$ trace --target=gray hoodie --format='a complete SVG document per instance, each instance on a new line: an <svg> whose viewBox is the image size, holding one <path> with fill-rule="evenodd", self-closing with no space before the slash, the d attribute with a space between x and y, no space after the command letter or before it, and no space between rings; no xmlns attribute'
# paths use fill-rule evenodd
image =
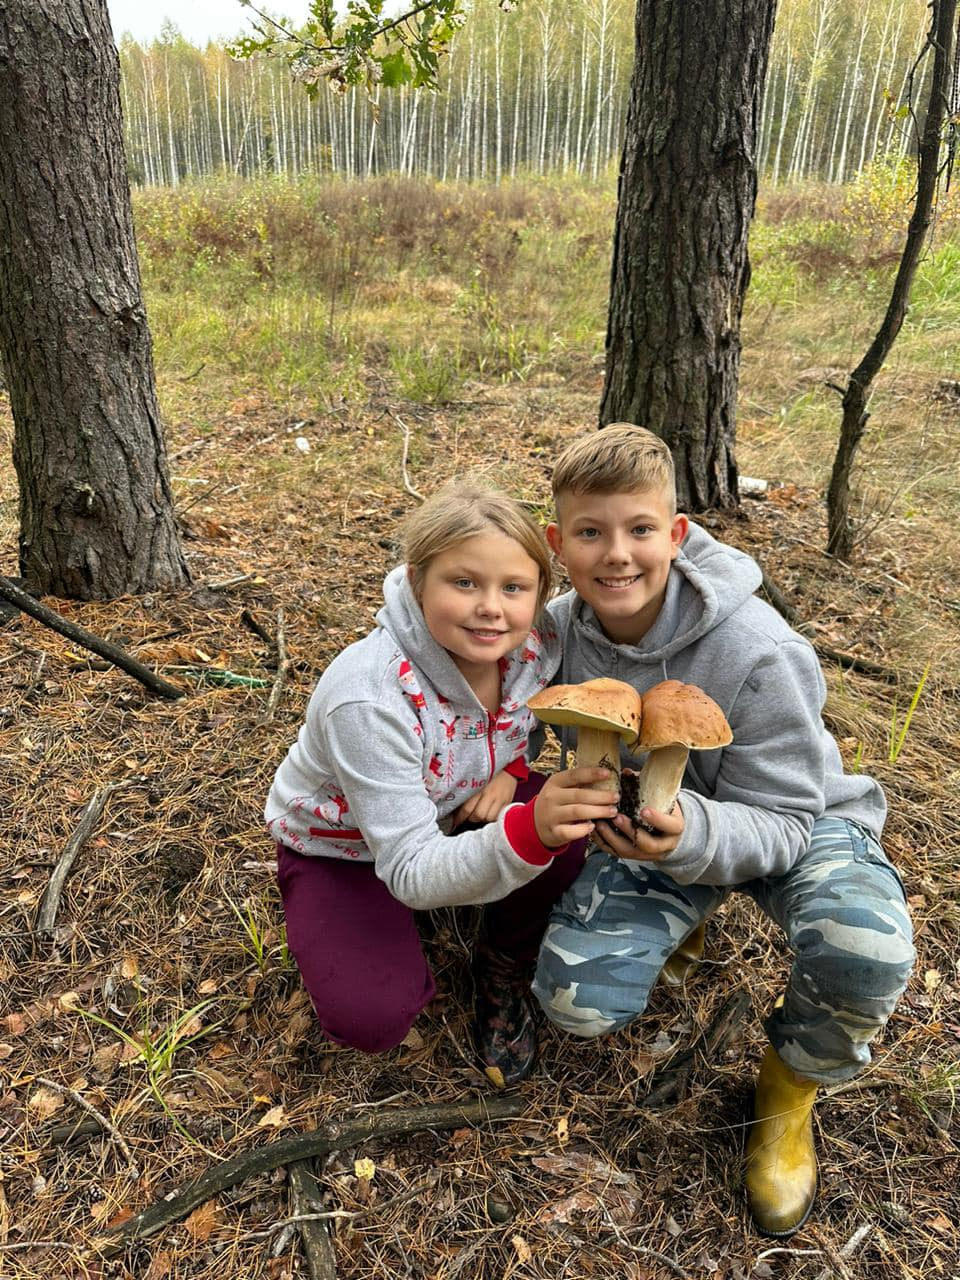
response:
<svg viewBox="0 0 960 1280"><path fill-rule="evenodd" d="M878 783L865 775L845 775L838 747L820 718L827 690L815 651L776 611L753 594L763 581L759 567L749 556L714 539L693 522L669 575L664 603L653 626L636 646L617 644L606 638L592 609L571 590L547 606L561 636L564 663L557 682L571 683L604 675L626 680L642 694L663 679L699 685L720 705L733 730L733 743L722 749L690 753L680 801L686 827L675 850L656 865L679 883L727 885L784 874L806 849L814 821L824 815L848 817L879 836L887 807ZM624 763L639 769L641 760L624 755Z"/></svg>
<svg viewBox="0 0 960 1280"><path fill-rule="evenodd" d="M502 660L501 708L496 716L488 714L449 655L430 635L403 566L387 575L377 629L339 654L324 672L311 698L300 734L278 769L266 803L266 822L273 837L298 853L375 862L376 872L394 897L415 909L496 901L534 878L562 849L546 849L537 838L532 805L511 805L497 822L450 837L452 812L496 774L524 757L534 719L524 702L551 682L559 662L559 643L553 627L532 631L525 644Z"/></svg>

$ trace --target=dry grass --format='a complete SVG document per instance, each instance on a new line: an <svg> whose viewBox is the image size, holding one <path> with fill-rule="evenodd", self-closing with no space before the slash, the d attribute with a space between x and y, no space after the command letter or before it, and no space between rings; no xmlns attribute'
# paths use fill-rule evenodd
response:
<svg viewBox="0 0 960 1280"><path fill-rule="evenodd" d="M411 480L422 491L477 465L526 498L543 498L550 459L561 443L595 417L595 374L578 384L470 385L468 401L431 411L377 394L349 414L245 396L206 435L176 425L170 443L185 517L194 587L188 593L59 608L159 665L213 667L273 680L272 651L239 620L245 607L270 631L282 606L293 667L274 724L258 726L270 688L221 687L184 676L191 694L175 705L157 701L118 671L89 671L55 634L24 618L0 629L0 787L7 801L0 841L2 1012L0 1030L0 1276L7 1280L114 1276L192 1280L303 1275L296 1240L250 1238L291 1213L284 1177L265 1175L236 1187L180 1225L107 1265L82 1254L101 1225L168 1193L215 1160L360 1109L454 1099L490 1088L468 1059L470 912L440 911L424 924L441 994L406 1045L376 1060L322 1043L285 948L260 808L274 770L295 734L316 676L342 646L369 629L397 520L413 502L402 486L399 416L412 427ZM331 1208L361 1212L337 1230L338 1274L346 1280L393 1275L425 1280L578 1280L582 1277L812 1280L831 1265L835 1277L881 1280L959 1275L960 1173L954 1093L960 1081L957 759L960 755L957 570L944 487L909 521L881 509L858 564L844 569L823 557L824 516L814 487L826 439L789 440L745 411L743 469L785 481L767 502L745 501L742 518L717 520L717 533L757 555L824 643L887 664L901 673L901 685L829 669L831 722L847 759L880 776L892 802L887 844L905 879L917 926L919 966L867 1074L827 1094L816 1112L823 1189L813 1221L779 1250L750 1230L740 1192L742 1124L763 1039L757 1016L722 1060L699 1062L687 1098L663 1113L638 1108L651 1073L692 1042L730 992L745 983L760 1015L780 990L788 963L779 934L737 899L708 928L707 965L684 993L656 992L650 1009L626 1034L586 1044L544 1027L540 1069L520 1090L527 1109L522 1121L451 1133L425 1133L338 1154L319 1173ZM66 885L53 944L32 933L37 904L86 800L107 782L122 782ZM71 1087L121 1131L140 1170L135 1178L114 1139L87 1135L67 1143L55 1130L87 1116L37 1076ZM898 762L887 760L892 708L902 714L926 661L932 672ZM919 403L935 453L955 438L956 416L903 388L905 422ZM883 480L918 452L906 437L875 457L871 474ZM152 1073L119 1034L83 1015L94 1013L160 1054ZM377 1164L372 1198L364 1202L352 1161L365 1154ZM865 1223L870 1229L854 1258L835 1259ZM3 547L15 546L11 506L0 512ZM230 903L250 907L257 938L247 934ZM184 1026L178 1047L170 1028L208 1001ZM208 584L251 575L227 590Z"/></svg>

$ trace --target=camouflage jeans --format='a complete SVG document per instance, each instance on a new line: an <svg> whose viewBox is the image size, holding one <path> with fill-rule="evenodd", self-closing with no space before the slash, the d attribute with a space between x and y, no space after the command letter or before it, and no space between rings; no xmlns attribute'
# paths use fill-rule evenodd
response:
<svg viewBox="0 0 960 1280"><path fill-rule="evenodd" d="M900 879L874 836L847 820L827 817L815 822L808 850L787 874L737 885L783 928L794 959L783 1002L765 1021L766 1034L782 1059L801 1075L824 1082L844 1080L858 1073L871 1059L869 1043L883 1027L905 986L914 962L911 925ZM663 964L680 943L725 900L734 888L701 884L679 885L652 865L625 861L595 850L580 875L554 909L541 948L533 990L548 1017L569 1033L592 1038L622 1028L643 1012Z"/></svg>

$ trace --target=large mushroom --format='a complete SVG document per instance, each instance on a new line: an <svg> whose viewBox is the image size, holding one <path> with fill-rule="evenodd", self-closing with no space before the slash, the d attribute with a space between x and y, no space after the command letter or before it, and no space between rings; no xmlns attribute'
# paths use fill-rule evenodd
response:
<svg viewBox="0 0 960 1280"><path fill-rule="evenodd" d="M611 770L612 778L605 784L597 783L597 789L620 790L620 742L631 748L636 745L641 720L641 698L631 685L612 678L598 678L577 684L548 687L528 700L527 705L542 722L554 726L571 726L577 729L576 763L578 767L600 766Z"/></svg>
<svg viewBox="0 0 960 1280"><path fill-rule="evenodd" d="M729 744L734 736L720 707L699 687L668 679L652 687L642 698L641 731L635 748L639 752L648 752L646 761L636 780L636 797L622 798L621 809L639 827L652 830L639 816L644 807L668 814L672 811L682 782L690 750L712 750Z"/></svg>

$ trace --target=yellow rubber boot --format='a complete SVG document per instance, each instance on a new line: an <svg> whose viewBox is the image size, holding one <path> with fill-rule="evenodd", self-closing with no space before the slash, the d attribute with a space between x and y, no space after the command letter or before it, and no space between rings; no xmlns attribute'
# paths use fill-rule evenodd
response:
<svg viewBox="0 0 960 1280"><path fill-rule="evenodd" d="M703 957L705 937L705 923L695 928L665 962L660 974L660 980L664 985L674 988L680 987L699 969Z"/></svg>
<svg viewBox="0 0 960 1280"><path fill-rule="evenodd" d="M818 1086L816 1082L800 1077L784 1064L772 1047L768 1046L761 1064L755 1093L755 1116L746 1150L746 1192L754 1223L763 1234L776 1237L789 1236L803 1225L810 1213L817 1190L817 1164L813 1141L812 1110Z"/></svg>

